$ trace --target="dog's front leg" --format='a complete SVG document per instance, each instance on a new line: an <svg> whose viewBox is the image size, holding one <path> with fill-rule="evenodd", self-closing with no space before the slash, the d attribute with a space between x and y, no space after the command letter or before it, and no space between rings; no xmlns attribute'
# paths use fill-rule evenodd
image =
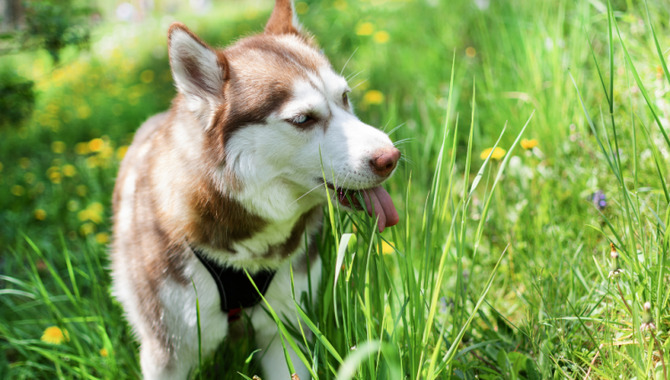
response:
<svg viewBox="0 0 670 380"><path fill-rule="evenodd" d="M255 330L256 346L262 350L260 354L262 366L264 371L263 380L291 380L291 374L288 367L281 340L282 338L275 322L269 313L264 310L262 305L255 307L251 319ZM278 270L265 296L275 312L286 325L298 326L298 319L291 291L290 264L289 262ZM321 274L321 264L319 256L315 254L308 268L305 258L293 262L293 279L296 299L300 299L301 295L310 291L309 280L311 280L312 299L315 297ZM291 347L286 343L288 352L296 373L301 380L307 380L311 378L309 371ZM298 338L296 342L302 347L302 339ZM305 332L311 339L311 334L306 327Z"/></svg>

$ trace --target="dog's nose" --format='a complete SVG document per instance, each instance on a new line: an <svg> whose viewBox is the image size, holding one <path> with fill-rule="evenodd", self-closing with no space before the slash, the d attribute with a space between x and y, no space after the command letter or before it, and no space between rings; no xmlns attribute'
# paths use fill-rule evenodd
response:
<svg viewBox="0 0 670 380"><path fill-rule="evenodd" d="M400 151L394 147L389 148L383 148L379 149L373 154L373 158L369 161L372 169L374 173L381 177L387 177L392 172L396 165L401 155Z"/></svg>

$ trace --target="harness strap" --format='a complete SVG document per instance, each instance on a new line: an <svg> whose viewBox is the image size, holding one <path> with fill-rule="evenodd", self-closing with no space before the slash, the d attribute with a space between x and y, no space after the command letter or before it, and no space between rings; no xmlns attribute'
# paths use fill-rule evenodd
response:
<svg viewBox="0 0 670 380"><path fill-rule="evenodd" d="M241 314L242 309L252 307L256 305L262 300L261 295L265 294L276 272L277 271L263 270L254 274L250 274L253 284L250 280L245 271L222 265L204 255L201 250L192 248L193 252L209 272L213 278L217 286L221 302L221 308L222 312L228 315L229 322L239 319ZM254 283L258 289L258 292L254 287Z"/></svg>

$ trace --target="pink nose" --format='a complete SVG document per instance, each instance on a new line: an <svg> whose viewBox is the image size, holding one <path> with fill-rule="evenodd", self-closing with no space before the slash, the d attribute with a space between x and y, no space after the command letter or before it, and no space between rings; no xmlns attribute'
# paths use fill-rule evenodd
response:
<svg viewBox="0 0 670 380"><path fill-rule="evenodd" d="M372 158L369 162L372 169L374 173L381 177L386 177L390 175L393 170L396 166L399 159L401 155L400 151L394 147L389 148L382 148L373 153Z"/></svg>

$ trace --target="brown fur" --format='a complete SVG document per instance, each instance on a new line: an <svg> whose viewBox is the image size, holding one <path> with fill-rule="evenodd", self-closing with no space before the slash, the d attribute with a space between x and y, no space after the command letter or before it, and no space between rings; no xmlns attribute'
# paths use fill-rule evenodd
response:
<svg viewBox="0 0 670 380"><path fill-rule="evenodd" d="M290 0L280 0L276 2L275 7L267 24L266 23L265 32L267 34L294 34L299 35L299 33L292 24L293 12Z"/></svg>

